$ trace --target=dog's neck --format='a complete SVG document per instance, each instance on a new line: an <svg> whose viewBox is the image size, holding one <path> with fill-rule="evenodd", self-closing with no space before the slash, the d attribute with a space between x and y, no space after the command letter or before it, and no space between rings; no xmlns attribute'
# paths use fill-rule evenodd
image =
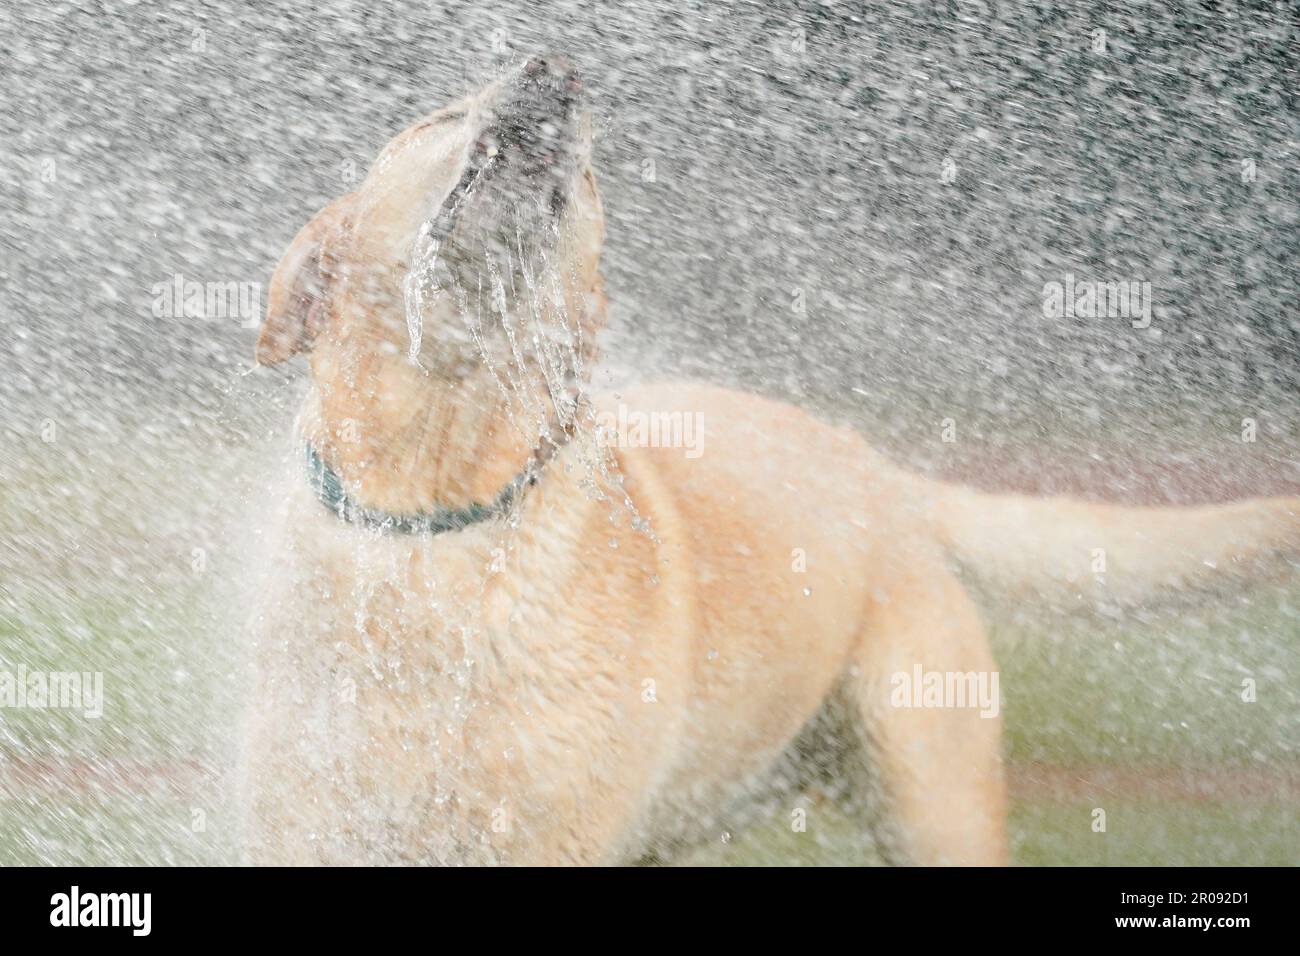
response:
<svg viewBox="0 0 1300 956"><path fill-rule="evenodd" d="M517 392L503 388L485 366L454 382L434 379L397 352L355 358L355 352L321 350L313 356L314 384L299 426L306 440L346 484L350 497L362 508L409 514L437 508L460 508L493 501L525 469L536 454L548 421L556 421L555 411L543 388Z"/></svg>

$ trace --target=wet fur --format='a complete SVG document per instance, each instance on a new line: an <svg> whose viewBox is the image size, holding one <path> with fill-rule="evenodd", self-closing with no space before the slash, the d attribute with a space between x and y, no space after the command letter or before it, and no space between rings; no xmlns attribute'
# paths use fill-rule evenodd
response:
<svg viewBox="0 0 1300 956"><path fill-rule="evenodd" d="M704 455L690 460L678 449L600 449L587 432L553 459L511 519L434 537L380 536L336 520L295 475L274 529L274 563L258 608L258 683L247 743L247 851L254 862L592 864L662 860L744 822L749 809L778 806L821 771L871 824L893 862L1003 865L1007 860L1000 721L970 711L891 708L889 676L920 662L927 671L986 671L996 668L979 614L958 573L965 570L1026 601L1054 592L1133 601L1295 551L1299 525L1295 498L1195 509L1122 509L1067 500L988 495L927 481L893 467L857 436L787 405L709 386L673 384L592 398L595 408L698 412L705 426ZM518 396L503 392L480 362L440 362L438 350L462 348L455 321L424 328L430 375L408 362L400 286L421 209L458 179L458 150L431 136L456 136L500 90L495 86L397 136L358 191L328 208L299 234L276 273L258 356L266 364L309 352L313 386L298 424L368 505L400 511L491 498L529 456L538 409L554 414L552 384L523 362ZM583 157L562 226L563 309L591 341L605 319L598 260L603 229L594 179ZM1107 585L1088 569L1093 547L1112 549ZM575 356L575 377L589 374L591 352Z"/></svg>

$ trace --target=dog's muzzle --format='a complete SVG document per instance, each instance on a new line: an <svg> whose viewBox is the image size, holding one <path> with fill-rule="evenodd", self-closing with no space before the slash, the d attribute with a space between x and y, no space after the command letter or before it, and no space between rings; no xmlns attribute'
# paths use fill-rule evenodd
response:
<svg viewBox="0 0 1300 956"><path fill-rule="evenodd" d="M499 210L541 209L551 220L559 217L568 202L570 186L576 170L576 148L583 84L575 68L561 56L538 56L530 59L505 82L470 150L468 161L460 178L427 225L427 236L441 248L457 227L461 212L474 196L487 195L492 208Z"/></svg>
<svg viewBox="0 0 1300 956"><path fill-rule="evenodd" d="M571 154L576 131L576 118L582 87L578 73L566 59L555 56L539 56L531 59L511 78L493 112L493 119L480 136L475 148L486 151L496 150L496 158L505 165L515 165L530 177L559 168Z"/></svg>

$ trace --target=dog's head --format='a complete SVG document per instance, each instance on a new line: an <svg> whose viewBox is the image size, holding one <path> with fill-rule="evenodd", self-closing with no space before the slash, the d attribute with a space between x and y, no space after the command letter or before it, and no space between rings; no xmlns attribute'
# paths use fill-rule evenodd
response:
<svg viewBox="0 0 1300 956"><path fill-rule="evenodd" d="M603 231L600 201L590 163L591 133L578 74L560 57L534 57L520 68L476 94L425 117L395 137L380 154L358 189L328 206L299 232L274 274L256 354L259 364L275 364L301 351L367 353L399 357L434 377L453 381L486 364L502 377L543 376L546 383L581 376L605 313L598 267Z"/></svg>

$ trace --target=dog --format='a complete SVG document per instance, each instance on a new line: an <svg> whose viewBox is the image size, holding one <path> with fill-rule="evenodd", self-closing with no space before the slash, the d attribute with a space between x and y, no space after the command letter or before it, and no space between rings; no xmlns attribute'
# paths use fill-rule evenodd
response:
<svg viewBox="0 0 1300 956"><path fill-rule="evenodd" d="M1280 497L1194 508L1141 508L986 493L924 479L893 466L858 435L787 405L706 385L662 385L609 396L586 394L607 305L599 269L604 227L581 77L562 57L537 57L481 91L416 122L386 145L359 188L326 207L296 236L274 274L255 358L265 366L306 354L311 384L298 422L303 471L287 493L256 617L257 686L244 755L249 860L285 864L611 864L667 860L741 822L772 797L802 786L830 764L890 863L996 865L1009 861L998 708L926 707L898 696L897 674L996 675L980 613L965 581L1027 603L1055 593L1135 605L1166 589L1221 587L1295 554L1300 537L1300 500ZM625 435L628 408L643 416L697 415L698 454ZM1104 584L1092 570L1097 548L1106 554Z"/></svg>

